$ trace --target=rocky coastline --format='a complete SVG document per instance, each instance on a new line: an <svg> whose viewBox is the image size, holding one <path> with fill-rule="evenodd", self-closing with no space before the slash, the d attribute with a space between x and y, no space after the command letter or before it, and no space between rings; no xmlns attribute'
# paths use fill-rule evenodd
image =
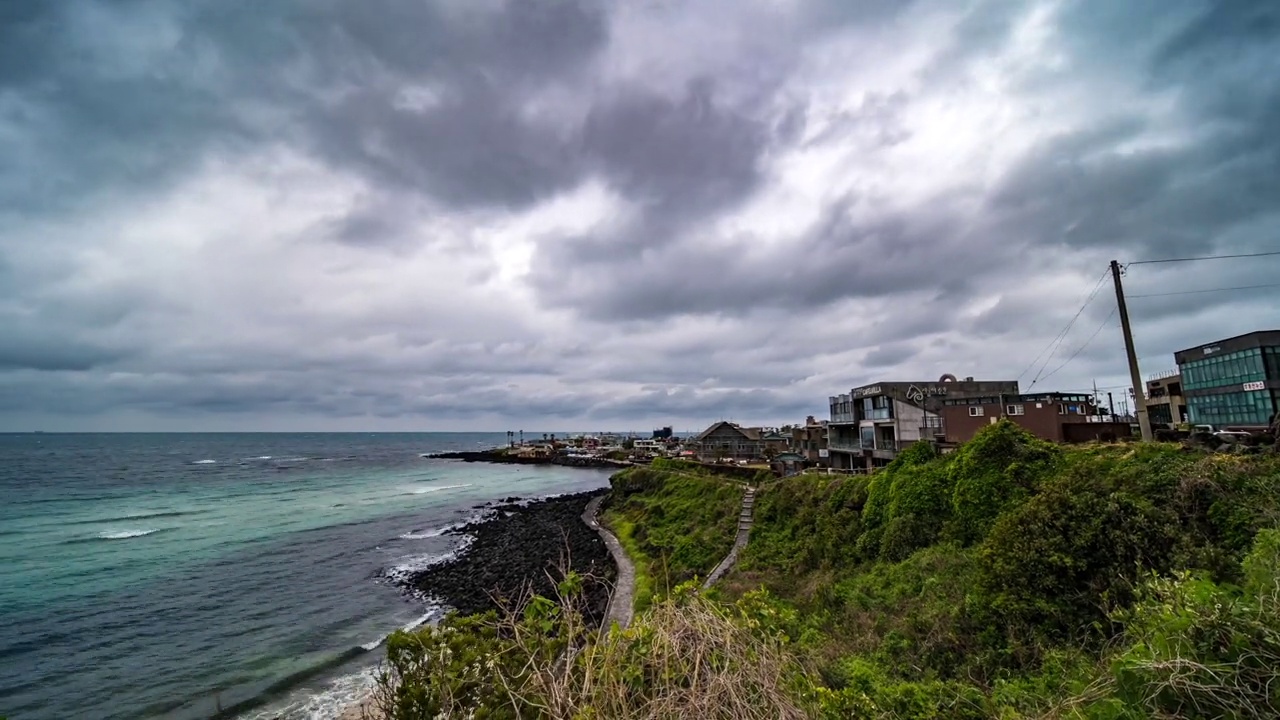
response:
<svg viewBox="0 0 1280 720"><path fill-rule="evenodd" d="M575 572L594 579L585 588L585 613L592 622L600 622L606 612L610 589L616 575L616 568L606 545L597 532L583 521L582 515L591 499L607 492L607 487L595 491L526 502L514 497L476 508L486 510L488 518L449 530L449 534L471 536L470 544L458 556L409 574L399 579L406 590L418 596L430 598L465 615L500 608L500 603L519 601L528 589L545 596L554 596L553 578L559 578L558 568L564 563Z"/></svg>
<svg viewBox="0 0 1280 720"><path fill-rule="evenodd" d="M481 462L505 464L536 465L556 465L570 467L615 469L628 466L630 463L605 458L561 455L541 456L522 456L493 449L492 450L447 452L422 455L426 458L460 460L466 462Z"/></svg>

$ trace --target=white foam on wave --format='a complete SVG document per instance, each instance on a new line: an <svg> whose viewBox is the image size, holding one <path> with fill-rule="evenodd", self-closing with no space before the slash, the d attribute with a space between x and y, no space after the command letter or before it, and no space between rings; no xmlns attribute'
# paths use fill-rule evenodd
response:
<svg viewBox="0 0 1280 720"><path fill-rule="evenodd" d="M215 464L217 461L213 459L201 459L203 460L198 460L191 463L191 464L196 465Z"/></svg>
<svg viewBox="0 0 1280 720"><path fill-rule="evenodd" d="M440 609L434 606L428 613L402 626L401 630L408 632L413 630L431 621L440 615ZM374 641L360 646L367 651L373 651L386 641L390 634L382 636Z"/></svg>
<svg viewBox="0 0 1280 720"><path fill-rule="evenodd" d="M399 585L407 585L413 575L434 565L454 559L468 548L475 541L473 536L467 535L462 537L457 546L448 552L442 553L407 556L399 559L398 564L386 569L382 573L382 577Z"/></svg>
<svg viewBox="0 0 1280 720"><path fill-rule="evenodd" d="M283 705L275 705L240 716L239 720L337 720L348 710L370 697L376 685L380 666L374 665L350 674L337 677L329 681L322 690L306 689L297 691L290 695Z"/></svg>
<svg viewBox="0 0 1280 720"><path fill-rule="evenodd" d="M426 539L440 537L454 526L447 526L442 528L420 533L414 532L407 532L398 536L401 539L409 540Z"/></svg>
<svg viewBox="0 0 1280 720"><path fill-rule="evenodd" d="M426 494L439 491L471 487L473 484L454 484L456 485L435 486L423 487L412 490L409 494L417 495Z"/></svg>
<svg viewBox="0 0 1280 720"><path fill-rule="evenodd" d="M145 536L158 532L160 529L132 529L128 530L101 533L97 536L99 539L112 540L126 539Z"/></svg>

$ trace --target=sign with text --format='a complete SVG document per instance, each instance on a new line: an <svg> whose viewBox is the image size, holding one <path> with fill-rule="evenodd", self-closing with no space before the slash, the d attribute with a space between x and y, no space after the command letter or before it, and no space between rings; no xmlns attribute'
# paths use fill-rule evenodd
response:
<svg viewBox="0 0 1280 720"><path fill-rule="evenodd" d="M910 385L906 393L907 400L914 402L923 402L927 397L944 396L947 394L947 388L941 385L921 387Z"/></svg>
<svg viewBox="0 0 1280 720"><path fill-rule="evenodd" d="M1243 391L1257 391L1266 389L1266 382L1250 382L1243 384Z"/></svg>

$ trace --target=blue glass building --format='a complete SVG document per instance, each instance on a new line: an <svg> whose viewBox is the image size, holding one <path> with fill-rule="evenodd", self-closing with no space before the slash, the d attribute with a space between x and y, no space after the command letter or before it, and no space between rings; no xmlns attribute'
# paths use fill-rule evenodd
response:
<svg viewBox="0 0 1280 720"><path fill-rule="evenodd" d="M1175 359L1179 367L1190 422L1194 424L1209 424L1219 429L1267 427L1280 408L1280 331L1260 331L1199 346L1175 353Z"/></svg>

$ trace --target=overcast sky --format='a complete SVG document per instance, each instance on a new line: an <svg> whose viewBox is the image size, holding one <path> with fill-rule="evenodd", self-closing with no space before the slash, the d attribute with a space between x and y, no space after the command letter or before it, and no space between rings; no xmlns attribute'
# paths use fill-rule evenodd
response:
<svg viewBox="0 0 1280 720"><path fill-rule="evenodd" d="M0 3L0 430L564 430L696 428L721 418L774 425L827 414L827 397L871 381L934 379L946 372L1056 390L1128 386L1111 284L1105 283L1050 358L1033 364L1103 278L1108 262L1280 250L1280 5L1262 1L1102 0L1095 2L819 0L296 0L46 1ZM1172 351L1280 324L1280 286L1247 290L1134 298L1130 305L1144 375L1174 367ZM1132 296L1280 283L1280 257L1131 266L1125 280Z"/></svg>

